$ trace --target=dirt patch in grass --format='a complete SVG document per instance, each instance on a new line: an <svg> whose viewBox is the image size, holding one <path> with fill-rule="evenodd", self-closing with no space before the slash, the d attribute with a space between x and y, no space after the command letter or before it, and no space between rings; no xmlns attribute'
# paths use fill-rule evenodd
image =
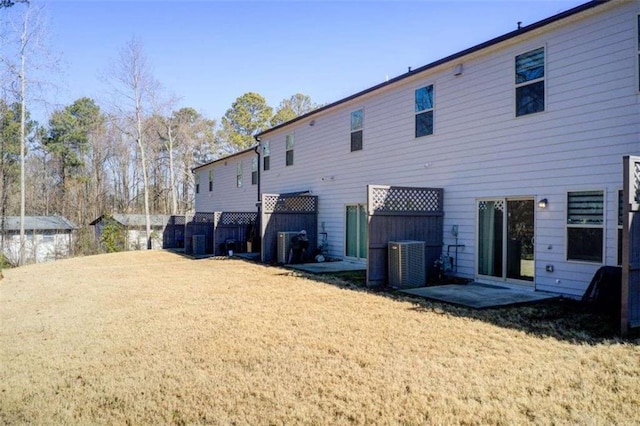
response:
<svg viewBox="0 0 640 426"><path fill-rule="evenodd" d="M339 278L325 277L326 282L290 271L231 259L190 260L167 252L137 252L81 258L8 270L0 286L0 423L111 424L275 424L353 424L408 423L520 424L524 423L631 424L640 423L640 341L623 341L583 330L575 319L562 314L576 314L569 305L551 306L542 311L532 306L488 311L474 311L399 296L365 291Z"/></svg>

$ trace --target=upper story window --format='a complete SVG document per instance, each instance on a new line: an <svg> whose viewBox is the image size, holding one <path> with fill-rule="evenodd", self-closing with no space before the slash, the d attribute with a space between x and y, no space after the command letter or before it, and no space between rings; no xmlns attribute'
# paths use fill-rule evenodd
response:
<svg viewBox="0 0 640 426"><path fill-rule="evenodd" d="M198 195L200 191L200 173L196 173L195 191Z"/></svg>
<svg viewBox="0 0 640 426"><path fill-rule="evenodd" d="M434 85L430 85L425 87L420 88L415 91L415 138L433 134L434 130Z"/></svg>
<svg viewBox="0 0 640 426"><path fill-rule="evenodd" d="M581 191L579 192L569 192L567 199L567 260L573 260L591 262L602 263L603 259L604 237L604 191Z"/></svg>
<svg viewBox="0 0 640 426"><path fill-rule="evenodd" d="M213 179L214 173L213 168L211 171L210 169L208 173L209 183L209 191L211 192L213 188Z"/></svg>
<svg viewBox="0 0 640 426"><path fill-rule="evenodd" d="M516 56L515 61L516 108L516 116L520 116L540 112L545 110L545 84L544 80L545 72L545 53L544 47Z"/></svg>
<svg viewBox="0 0 640 426"><path fill-rule="evenodd" d="M243 173L243 168L242 161L239 161L237 164L236 177L236 184L237 188L241 188L243 183L242 181Z"/></svg>
<svg viewBox="0 0 640 426"><path fill-rule="evenodd" d="M252 160L252 185L257 185L258 181L258 157L254 157Z"/></svg>
<svg viewBox="0 0 640 426"><path fill-rule="evenodd" d="M263 141L263 170L267 171L268 170L270 169L270 143L269 141L265 141L264 143Z"/></svg>
<svg viewBox="0 0 640 426"><path fill-rule="evenodd" d="M294 134L290 134L286 136L286 166L290 166L294 164Z"/></svg>
<svg viewBox="0 0 640 426"><path fill-rule="evenodd" d="M638 48L638 64L639 70L638 74L639 78L638 85L638 89L640 92L640 15L638 15L637 19L638 43L637 50Z"/></svg>
<svg viewBox="0 0 640 426"><path fill-rule="evenodd" d="M357 151L363 149L363 126L364 114L363 109L359 109L359 110L351 112L351 118L350 122L351 132L351 151Z"/></svg>

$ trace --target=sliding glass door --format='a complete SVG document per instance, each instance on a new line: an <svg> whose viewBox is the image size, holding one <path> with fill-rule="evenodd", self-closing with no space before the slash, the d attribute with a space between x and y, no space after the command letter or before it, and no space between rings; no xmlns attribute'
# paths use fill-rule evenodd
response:
<svg viewBox="0 0 640 426"><path fill-rule="evenodd" d="M478 201L478 244L477 275L496 281L533 282L534 278L534 199L502 199L482 200Z"/></svg>
<svg viewBox="0 0 640 426"><path fill-rule="evenodd" d="M346 233L345 256L360 259L366 259L367 255L367 228L366 205L346 205Z"/></svg>

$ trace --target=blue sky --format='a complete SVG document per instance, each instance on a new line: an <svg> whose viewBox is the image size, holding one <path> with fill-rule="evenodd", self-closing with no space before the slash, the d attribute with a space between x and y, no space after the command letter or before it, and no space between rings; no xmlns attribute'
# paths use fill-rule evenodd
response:
<svg viewBox="0 0 640 426"><path fill-rule="evenodd" d="M101 77L127 41L135 37L142 42L155 76L168 92L180 97L179 106L190 106L218 121L236 98L248 91L259 92L274 109L281 100L299 92L309 95L317 103L332 102L406 72L409 66L415 68L513 30L519 21L527 25L578 5L586 1L543 0L355 1L322 2L318 1L77 1L53 0L48 3L47 10L53 51L62 56L62 72L58 77L60 87L55 102L64 106L83 96L93 97L100 102L107 98Z"/></svg>

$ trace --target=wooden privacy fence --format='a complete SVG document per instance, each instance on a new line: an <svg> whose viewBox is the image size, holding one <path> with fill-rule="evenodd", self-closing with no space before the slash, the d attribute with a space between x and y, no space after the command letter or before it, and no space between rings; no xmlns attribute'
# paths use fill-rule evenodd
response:
<svg viewBox="0 0 640 426"><path fill-rule="evenodd" d="M184 249L185 247L185 253L196 255L213 254L213 237L215 213L196 212L186 224ZM195 240L193 236L197 236Z"/></svg>
<svg viewBox="0 0 640 426"><path fill-rule="evenodd" d="M209 254L220 255L227 254L227 241L231 245L228 247L237 252L245 252L247 247L246 243L249 239L252 228L256 226L257 212L199 212L193 215L179 216L171 216L165 229L163 247L169 249L184 248L185 254L202 255Z"/></svg>
<svg viewBox="0 0 640 426"><path fill-rule="evenodd" d="M226 248L230 248L237 252L244 252L249 250L246 243L250 240L253 228L256 226L257 212L215 212L213 235L213 253L216 255L227 254ZM226 246L229 242L229 247Z"/></svg>
<svg viewBox="0 0 640 426"><path fill-rule="evenodd" d="M368 221L367 286L374 286L385 285L388 281L388 241L413 240L425 242L425 275L428 279L429 271L441 254L443 245L443 189L433 188L401 187L369 185L367 209Z"/></svg>
<svg viewBox="0 0 640 426"><path fill-rule="evenodd" d="M185 240L185 229L187 221L191 219L191 216L183 216L176 215L170 216L163 234L163 249L169 249L184 248Z"/></svg>
<svg viewBox="0 0 640 426"><path fill-rule="evenodd" d="M261 262L275 262L277 258L277 232L306 230L310 249L312 250L317 247L317 227L318 196L299 194L262 194L262 201L261 217L260 221L262 239Z"/></svg>
<svg viewBox="0 0 640 426"><path fill-rule="evenodd" d="M630 328L640 328L640 156L626 156L623 160L624 165L623 204L623 220L622 269L621 332L624 335L628 334Z"/></svg>

